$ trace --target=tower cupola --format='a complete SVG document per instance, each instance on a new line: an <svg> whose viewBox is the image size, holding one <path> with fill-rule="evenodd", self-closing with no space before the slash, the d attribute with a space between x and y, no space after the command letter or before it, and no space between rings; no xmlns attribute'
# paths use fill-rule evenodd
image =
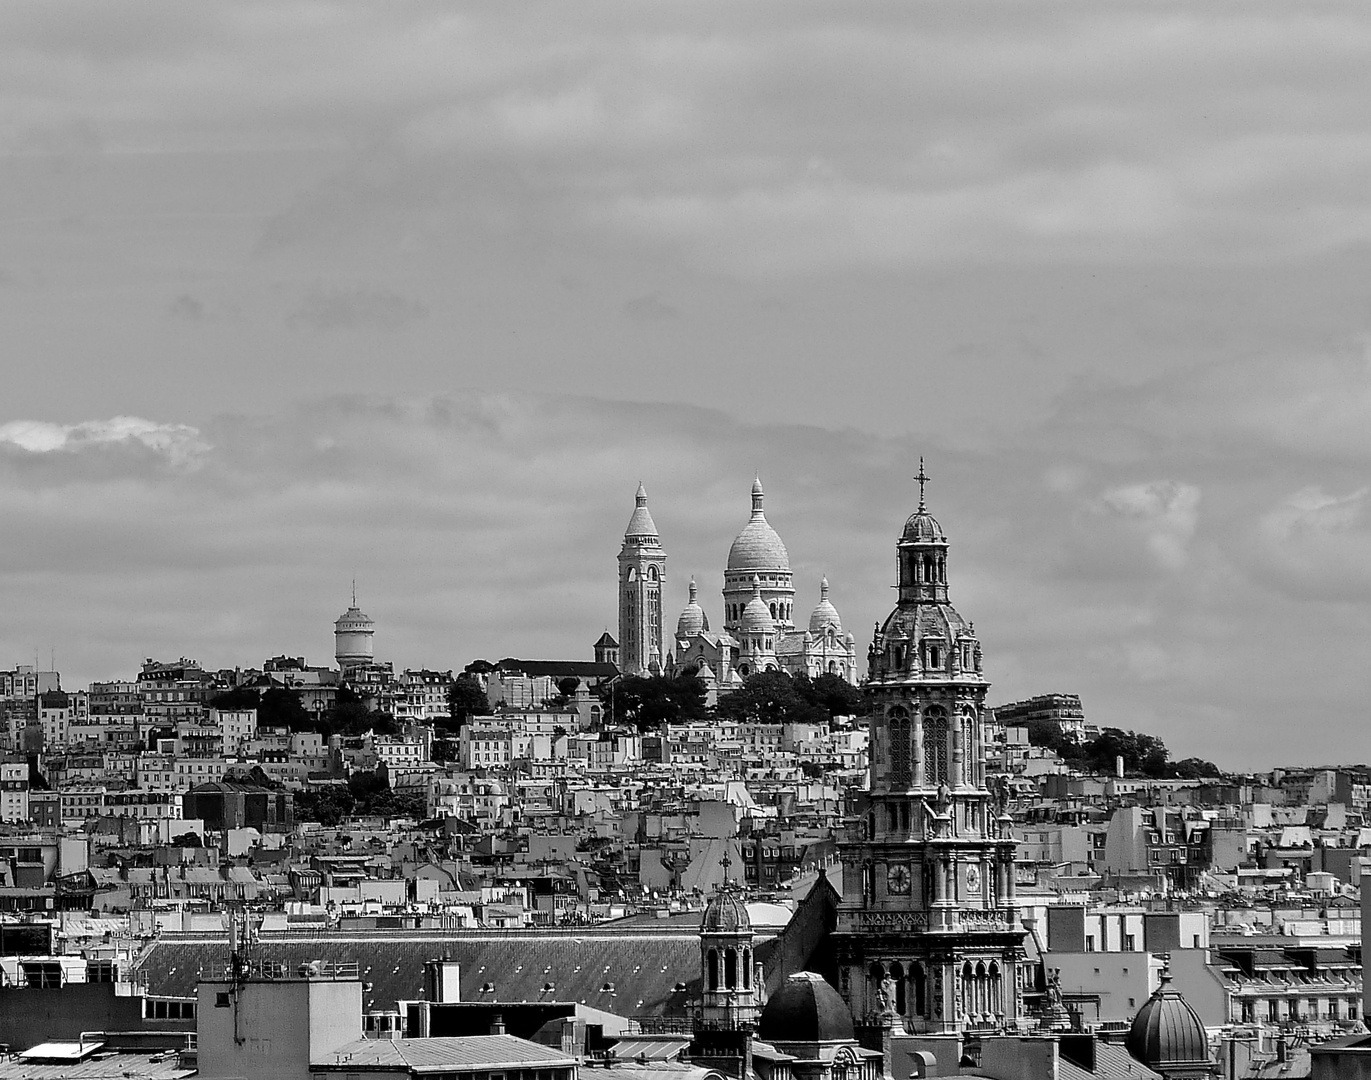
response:
<svg viewBox="0 0 1371 1080"><path fill-rule="evenodd" d="M947 603L947 557L948 541L940 525L927 509L925 497L925 486L928 480L921 457L919 473L916 478L920 486L919 504L915 512L908 518L897 546L899 600L903 602Z"/></svg>

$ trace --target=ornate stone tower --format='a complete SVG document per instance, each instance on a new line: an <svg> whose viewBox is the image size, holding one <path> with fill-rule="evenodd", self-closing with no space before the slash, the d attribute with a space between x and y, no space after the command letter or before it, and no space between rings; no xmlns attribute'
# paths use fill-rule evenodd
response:
<svg viewBox="0 0 1371 1080"><path fill-rule="evenodd" d="M1001 1026L1021 1016L1019 974L1024 955L1014 902L1014 849L1002 794L986 788L980 720L988 687L974 630L948 602L947 537L925 506L923 486L928 481L920 461L920 502L897 543L898 603L877 631L869 653L869 680L864 691L871 706L870 781L859 825L840 846L844 888L835 936L841 991L859 1025L880 1026L884 1016L912 1031L936 1032Z"/></svg>
<svg viewBox="0 0 1371 1080"><path fill-rule="evenodd" d="M666 555L662 548L655 524L649 512L645 487L640 482L635 499L635 508L627 527L619 557L619 651L621 671L629 675L661 674L664 664L662 609L662 590L665 577Z"/></svg>
<svg viewBox="0 0 1371 1080"><path fill-rule="evenodd" d="M754 933L744 903L726 881L706 906L699 930L701 953L701 1001L693 1023L693 1038L686 1056L695 1063L742 1080L751 1075L751 1041L761 1010L760 967L753 962Z"/></svg>

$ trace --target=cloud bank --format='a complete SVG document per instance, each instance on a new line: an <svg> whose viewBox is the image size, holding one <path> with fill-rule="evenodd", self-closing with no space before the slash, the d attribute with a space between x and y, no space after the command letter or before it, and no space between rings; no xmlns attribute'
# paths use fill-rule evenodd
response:
<svg viewBox="0 0 1371 1080"><path fill-rule="evenodd" d="M995 701L1049 691L1081 692L1092 721L1159 733L1179 755L1200 754L1232 767L1353 757L1365 677L1360 655L1371 608L1371 517L1366 508L1365 455L1291 454L1280 431L1247 423L1276 406L1283 384L1258 381L1244 408L1224 409L1232 384L1216 369L1185 380L1106 388L1072 402L1031 438L973 450L794 425L743 423L718 410L547 395L478 393L424 398L322 397L274 412L219 416L199 430L126 418L67 426L33 422L0 427L0 495L8 509L0 528L0 580L12 611L0 632L0 654L15 662L54 646L70 681L132 673L143 656L192 655L213 666L251 665L282 651L324 661L331 655L331 627L356 576L361 604L378 622L378 652L400 665L458 667L477 656L585 657L603 628L615 629L614 561L639 478L645 481L669 557L667 607L672 622L693 574L714 617L727 547L747 517L751 477L759 470L768 491L768 515L791 551L803 614L827 574L839 609L863 648L889 604L894 542L916 498L909 474L921 450L934 477L928 501L951 537L952 600L983 635ZM1311 364L1325 401L1365 392L1368 374L1336 359ZM1154 407L1178 418L1164 444L1091 435L1123 429ZM1350 412L1343 432L1332 407L1323 443L1357 439ZM1187 432L1182 403L1208 424ZM1299 752L1284 739L1300 723Z"/></svg>

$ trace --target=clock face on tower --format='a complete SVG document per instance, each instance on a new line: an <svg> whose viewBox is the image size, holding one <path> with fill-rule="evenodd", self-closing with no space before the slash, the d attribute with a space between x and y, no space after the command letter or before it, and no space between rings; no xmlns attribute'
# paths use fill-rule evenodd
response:
<svg viewBox="0 0 1371 1080"><path fill-rule="evenodd" d="M901 895L908 894L910 890L911 875L908 867L903 864L894 864L889 867L887 877L887 888L890 893Z"/></svg>
<svg viewBox="0 0 1371 1080"><path fill-rule="evenodd" d="M981 877L979 866L975 864L971 864L967 866L965 877L968 889L974 892L979 889Z"/></svg>

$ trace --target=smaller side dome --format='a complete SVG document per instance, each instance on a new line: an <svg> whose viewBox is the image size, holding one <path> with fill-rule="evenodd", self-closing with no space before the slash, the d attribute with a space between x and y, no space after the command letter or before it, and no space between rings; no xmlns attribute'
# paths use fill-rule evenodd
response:
<svg viewBox="0 0 1371 1080"><path fill-rule="evenodd" d="M775 623L765 602L761 596L761 587L760 578L754 574L752 578L753 596L744 609L741 621L741 630L745 633L772 633L775 629Z"/></svg>
<svg viewBox="0 0 1371 1080"><path fill-rule="evenodd" d="M849 1008L838 992L817 973L802 971L789 976L784 985L767 1003L759 1022L758 1037L767 1042L777 1044L849 1041L854 1039L854 1027Z"/></svg>
<svg viewBox="0 0 1371 1080"><path fill-rule="evenodd" d="M707 904L702 917L700 928L700 933L750 933L752 929L751 923L745 906L731 891L721 890L715 894Z"/></svg>
<svg viewBox="0 0 1371 1080"><path fill-rule="evenodd" d="M1212 1065L1204 1025L1195 1010L1171 984L1171 976L1165 969L1161 974L1159 987L1136 1014L1124 1044L1135 1059L1152 1068L1160 1070L1181 1065Z"/></svg>
<svg viewBox="0 0 1371 1080"><path fill-rule="evenodd" d="M841 634L842 630L841 620L837 611L829 599L829 584L826 575L821 581L820 591L821 599L811 615L809 622L809 629L813 634L818 634L828 627L832 627L836 633Z"/></svg>
<svg viewBox="0 0 1371 1080"><path fill-rule="evenodd" d="M693 575L689 583L689 599L678 620L676 636L680 639L686 639L696 636L709 629L709 625L707 616L698 602L697 585Z"/></svg>

